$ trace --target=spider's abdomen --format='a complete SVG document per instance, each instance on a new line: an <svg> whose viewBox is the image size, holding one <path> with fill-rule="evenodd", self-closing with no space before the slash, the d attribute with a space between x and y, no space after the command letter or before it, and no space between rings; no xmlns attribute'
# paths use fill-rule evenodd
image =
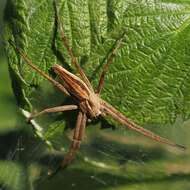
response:
<svg viewBox="0 0 190 190"><path fill-rule="evenodd" d="M64 82L63 83L64 86L70 94L77 98L80 101L82 101L89 98L91 92L90 91L88 87L81 79L65 69L59 65L56 64L52 67L54 71Z"/></svg>

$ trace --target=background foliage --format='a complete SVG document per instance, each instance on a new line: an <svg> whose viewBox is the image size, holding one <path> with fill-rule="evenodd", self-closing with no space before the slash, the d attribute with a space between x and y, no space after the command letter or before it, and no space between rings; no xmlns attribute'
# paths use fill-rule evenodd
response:
<svg viewBox="0 0 190 190"><path fill-rule="evenodd" d="M75 54L92 82L96 85L99 72L106 59L107 55L112 51L116 41L124 36L123 42L111 67L106 79L106 85L102 95L106 99L131 118L136 120L140 123L159 123L174 122L179 114L184 118L188 119L190 100L189 93L190 87L189 66L189 14L190 4L186 1L162 1L158 0L142 1L126 1L122 0L112 1L89 1L85 0L73 1L58 0L57 2L59 9L58 13L62 20L66 34L73 49ZM43 70L48 72L51 66L59 61L66 68L70 67L68 54L64 49L59 38L60 34L55 23L55 10L52 0L44 1L28 1L18 0L16 1L9 1L6 9L7 37L12 39L18 47L24 49L31 60ZM15 82L14 88L18 103L22 107L26 107L26 104L32 101L33 93L31 86L38 85L43 79L37 74L31 71L20 59L13 49L9 47L8 52L10 64L12 71L11 75Z"/></svg>
<svg viewBox="0 0 190 190"><path fill-rule="evenodd" d="M189 11L190 5L189 1L171 0L164 1L158 0L139 1L121 0L114 1L110 0L87 1L85 0L75 1L58 0L59 15L62 19L67 36L77 58L95 87L99 74L108 54L113 48L116 40L125 34L122 45L106 78L106 85L102 97L115 106L132 119L141 124L152 124L147 127L165 136L188 145L188 122L183 124L183 120L189 118L189 79ZM13 99L9 100L10 92L4 82L8 78L2 78L2 96L4 119L1 129L2 150L0 176L0 182L11 189L61 189L61 187L86 189L90 187L96 189L162 189L166 187L170 189L189 189L189 151L180 152L169 147L165 148L143 138L122 130L113 131L110 125L104 120L92 124L87 131L87 136L75 164L51 179L46 179L49 168L54 169L63 156L58 150L66 151L69 141L69 132L63 129L74 127L76 113L54 114L50 117L46 116L36 121L41 125L34 124L33 128L25 123L25 118L20 114L16 115L15 103ZM53 77L50 67L58 62L71 71L76 72L70 64L70 59L61 42L55 21L55 11L52 0L31 0L27 1L19 0L8 0L4 13L5 28L4 33L4 40L12 39L19 48L23 49L33 62ZM20 58L13 48L7 45L6 50L9 62L9 71L16 100L19 107L29 111L62 104L70 102L70 99L65 99L62 94L52 87L40 76L31 70ZM1 76L6 77L5 72L7 68L3 67ZM14 179L10 174L11 169L14 174ZM108 128L103 131L99 128ZM165 122L168 125L160 125ZM10 147L6 142L10 142Z"/></svg>

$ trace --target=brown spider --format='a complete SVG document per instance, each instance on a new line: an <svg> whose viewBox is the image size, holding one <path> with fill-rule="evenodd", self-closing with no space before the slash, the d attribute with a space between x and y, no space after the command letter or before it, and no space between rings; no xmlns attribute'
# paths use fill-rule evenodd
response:
<svg viewBox="0 0 190 190"><path fill-rule="evenodd" d="M139 126L134 123L108 103L102 99L101 100L100 94L104 84L105 75L108 70L109 65L112 63L118 49L121 45L124 34L120 39L116 41L116 45L112 52L108 56L106 64L103 66L103 70L100 76L98 87L95 92L84 72L81 68L77 60L68 44L69 44L64 32L63 28L59 21L59 18L57 17L58 24L61 36L62 41L71 59L72 64L76 67L77 70L80 75L80 78L73 74L68 71L62 67L60 65L56 64L52 67L54 71L64 83L62 84L56 81L48 75L35 66L27 56L26 54L25 54L11 42L11 43L28 65L41 75L48 80L61 91L66 95L72 97L76 100L77 104L75 105L67 105L50 108L44 110L35 114L33 114L29 117L29 121L45 113L56 112L61 112L69 110L79 110L79 111L72 141L72 143L69 150L61 164L62 167L66 167L74 160L76 153L79 148L85 132L86 122L88 118L92 119L101 116L110 116L117 121L127 128L135 131L141 134L158 142L185 149L184 145L180 145L173 142Z"/></svg>

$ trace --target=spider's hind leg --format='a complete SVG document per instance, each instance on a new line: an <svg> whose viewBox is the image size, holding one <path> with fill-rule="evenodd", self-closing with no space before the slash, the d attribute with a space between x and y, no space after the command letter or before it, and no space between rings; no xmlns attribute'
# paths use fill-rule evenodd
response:
<svg viewBox="0 0 190 190"><path fill-rule="evenodd" d="M74 54L72 49L69 44L69 42L66 36L63 28L63 23L62 25L61 19L58 14L58 10L55 0L54 3L56 21L58 25L60 31L61 39L63 43L63 44L67 51L71 59L71 62L76 69L77 71L80 75L82 79L91 90L93 91L92 85L91 84L80 65L78 62L78 61Z"/></svg>
<svg viewBox="0 0 190 190"><path fill-rule="evenodd" d="M122 38L120 38L116 41L115 46L109 54L107 58L107 61L103 67L103 70L100 76L99 83L97 87L96 92L98 94L100 94L102 89L103 89L105 77L105 75L108 70L110 65L113 61L114 57L115 57L117 52L121 45L124 35L124 34L120 37Z"/></svg>

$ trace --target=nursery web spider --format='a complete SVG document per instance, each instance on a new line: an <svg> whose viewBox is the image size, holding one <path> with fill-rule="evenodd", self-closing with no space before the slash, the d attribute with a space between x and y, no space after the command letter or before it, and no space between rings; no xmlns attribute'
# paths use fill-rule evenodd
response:
<svg viewBox="0 0 190 190"><path fill-rule="evenodd" d="M105 117L110 116L128 129L133 130L145 136L158 142L162 143L183 149L186 148L182 145L177 144L150 131L139 126L131 121L124 115L107 102L100 98L100 94L104 84L105 75L108 70L109 65L113 62L113 60L116 55L118 49L121 45L123 36L115 42L115 46L112 51L107 57L107 61L103 67L103 70L100 76L98 87L94 90L90 82L84 72L80 66L76 57L75 57L71 47L70 47L62 26L58 16L57 17L58 26L61 36L62 42L68 53L71 59L71 62L76 69L80 76L80 78L65 69L57 64L53 65L52 69L64 83L59 83L34 65L24 52L19 49L12 41L11 44L21 56L24 61L34 70L44 77L62 92L66 95L73 97L76 101L76 105L67 105L61 106L45 109L43 111L33 114L29 117L29 121L41 115L46 113L59 112L63 112L69 110L79 110L78 115L71 145L68 152L65 156L61 164L62 167L66 167L74 160L76 153L80 147L80 145L84 135L87 119L91 119L96 118L99 116Z"/></svg>

